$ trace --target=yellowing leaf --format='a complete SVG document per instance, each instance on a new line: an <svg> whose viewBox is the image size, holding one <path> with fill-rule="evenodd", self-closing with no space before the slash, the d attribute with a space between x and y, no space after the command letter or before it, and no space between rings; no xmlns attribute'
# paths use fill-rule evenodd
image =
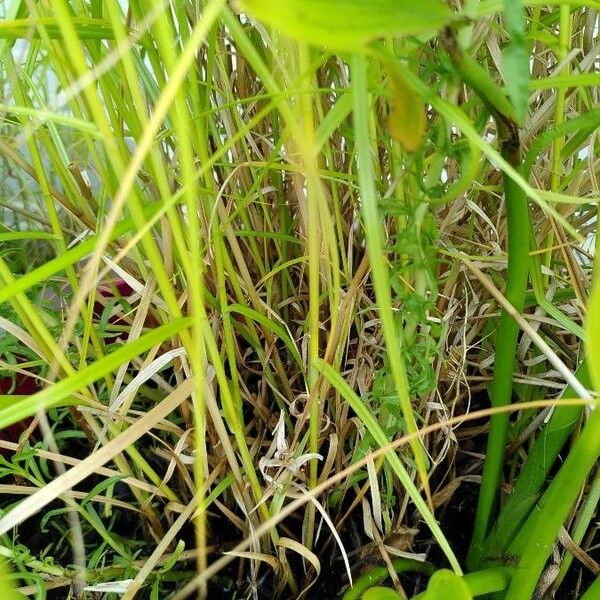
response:
<svg viewBox="0 0 600 600"><path fill-rule="evenodd" d="M348 50L355 49L379 37L416 35L436 31L453 20L453 14L441 0L426 0L419 2L412 0L240 0L241 7L251 15L279 29L290 37L316 45Z"/></svg>
<svg viewBox="0 0 600 600"><path fill-rule="evenodd" d="M408 151L416 151L421 145L426 127L426 119L424 102L405 82L399 73L393 72L390 79L390 87L392 94L392 108L388 124L390 132L397 141Z"/></svg>

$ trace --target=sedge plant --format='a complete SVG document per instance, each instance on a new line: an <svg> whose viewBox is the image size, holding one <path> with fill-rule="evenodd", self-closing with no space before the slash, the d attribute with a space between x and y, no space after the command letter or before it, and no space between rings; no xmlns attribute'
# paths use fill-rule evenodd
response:
<svg viewBox="0 0 600 600"><path fill-rule="evenodd" d="M0 4L0 186L0 549L3 581L15 582L15 597L162 598L304 597L462 599L594 598L598 588L594 519L599 497L597 420L599 299L594 251L597 240L598 13L596 2L347 0L40 0L7 0Z"/></svg>

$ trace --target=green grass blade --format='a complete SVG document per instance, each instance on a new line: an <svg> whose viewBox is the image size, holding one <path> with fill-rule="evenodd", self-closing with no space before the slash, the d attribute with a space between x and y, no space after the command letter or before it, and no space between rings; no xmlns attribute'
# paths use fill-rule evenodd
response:
<svg viewBox="0 0 600 600"><path fill-rule="evenodd" d="M134 341L127 344L110 354L54 384L4 409L0 409L0 429L33 415L37 412L58 404L74 393L82 391L87 386L114 371L124 362L136 357L168 339L190 325L190 318L178 318L143 335Z"/></svg>
<svg viewBox="0 0 600 600"><path fill-rule="evenodd" d="M10 285L3 286L0 281L0 304L5 302L46 280L93 253L95 247L99 236L93 236L79 243L74 247L17 279ZM122 221L116 226L111 235L111 240L115 239L134 228L134 223L130 218Z"/></svg>
<svg viewBox="0 0 600 600"><path fill-rule="evenodd" d="M52 39L59 39L63 38L58 19L51 17L44 17L42 18L36 18L5 20L0 21L0 39L14 40L21 38L40 38L39 28L43 29L45 34ZM73 19L74 26L80 39L92 39L96 40L109 39L113 39L114 35L113 31L109 23L99 19L84 18L81 17Z"/></svg>
<svg viewBox="0 0 600 600"><path fill-rule="evenodd" d="M100 137L100 133L94 124L86 121L46 109L33 108L25 106L18 106L10 104L4 104L0 103L0 113L2 113L5 119L9 118L13 115L31 117L42 122L50 122L84 132L94 137Z"/></svg>
<svg viewBox="0 0 600 600"><path fill-rule="evenodd" d="M42 231L27 231L4 233L0 234L0 243L5 242L9 242L21 240L57 240L57 235L48 232Z"/></svg>
<svg viewBox="0 0 600 600"><path fill-rule="evenodd" d="M410 398L409 387L402 352L402 343L401 332L397 331L393 315L389 273L385 257L385 246L382 234L382 220L374 183L368 115L369 111L369 99L367 87L367 65L365 57L356 55L353 62L353 83L354 105L353 109L355 133L359 166L359 186L361 194L361 208L375 293L391 370L408 434L418 431ZM411 443L419 476L428 496L429 488L423 445L417 437Z"/></svg>
<svg viewBox="0 0 600 600"><path fill-rule="evenodd" d="M419 512L423 520L432 532L434 538L444 553L455 573L462 574L461 568L447 540L426 503L419 492L395 451L390 451L384 456ZM390 441L369 409L350 387L346 381L329 365L320 359L318 363L323 374L348 403L380 447L388 445Z"/></svg>
<svg viewBox="0 0 600 600"><path fill-rule="evenodd" d="M267 317L256 310L246 306L236 303L232 303L227 306L226 311L228 313L239 314L255 321L271 331L281 339L292 356L300 368L304 370L303 362L296 345L283 325Z"/></svg>
<svg viewBox="0 0 600 600"><path fill-rule="evenodd" d="M588 302L585 331L586 335L586 346L585 346L591 382L596 391L600 391L600 282L595 282L591 295Z"/></svg>

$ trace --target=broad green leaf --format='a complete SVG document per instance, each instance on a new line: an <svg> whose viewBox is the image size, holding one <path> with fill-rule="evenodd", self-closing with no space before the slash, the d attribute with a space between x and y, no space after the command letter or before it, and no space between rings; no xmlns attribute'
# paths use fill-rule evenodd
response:
<svg viewBox="0 0 600 600"><path fill-rule="evenodd" d="M472 572L461 577L446 569L436 572L430 580L427 590L413 597L412 600L470 600L475 597L486 596L505 590L510 583L515 571L513 568L501 567L495 567Z"/></svg>
<svg viewBox="0 0 600 600"><path fill-rule="evenodd" d="M593 386L596 391L600 391L600 283L596 282L588 301L585 327L586 349L586 353L588 360L588 367L590 376Z"/></svg>
<svg viewBox="0 0 600 600"><path fill-rule="evenodd" d="M2 594L1 596L3 600L24 600L25 596L16 590L14 583L15 581L11 575L4 559L0 559L0 589L2 589Z"/></svg>
<svg viewBox="0 0 600 600"><path fill-rule="evenodd" d="M428 600L472 600L473 597L468 585L463 578L458 576L453 572L446 569L436 571L430 580L425 597Z"/></svg>
<svg viewBox="0 0 600 600"><path fill-rule="evenodd" d="M453 14L440 0L428 0L424 2L415 2L411 0L242 0L241 4L243 9L253 16L279 29L290 37L316 45L349 50L355 49L377 38L387 36L406 36L434 32L453 20Z"/></svg>
<svg viewBox="0 0 600 600"><path fill-rule="evenodd" d="M423 100L406 83L400 73L392 72L390 76L390 88L392 95L392 108L388 124L390 132L394 137L406 150L414 152L421 146L426 126L425 108Z"/></svg>
<svg viewBox="0 0 600 600"><path fill-rule="evenodd" d="M387 566L373 566L366 571L363 575L354 580L352 586L346 590L341 600L363 600L370 597L366 593L372 588L378 590L378 585L388 578L390 574ZM397 558L392 561L392 566L395 572L399 574L411 572L420 573L428 577L432 575L436 568L430 563L407 558ZM394 595L394 600L398 597Z"/></svg>
<svg viewBox="0 0 600 600"><path fill-rule="evenodd" d="M589 587L581 598L581 600L596 600L600 595L600 576L597 576L593 583Z"/></svg>
<svg viewBox="0 0 600 600"><path fill-rule="evenodd" d="M591 471L596 467L600 452L600 408L595 408L577 439L571 447L565 461L519 533L524 547L515 549L521 556L505 600L525 600L533 597L536 585L557 540L560 529L568 518ZM509 547L509 554L514 554L513 547ZM598 373L598 363L596 363L596 380Z"/></svg>
<svg viewBox="0 0 600 600"><path fill-rule="evenodd" d="M504 77L507 91L515 109L518 120L522 123L527 111L528 104L530 71L529 62L529 54L527 50L527 42L525 38L526 15L521 0L504 0L504 15L506 26L510 39L503 53L503 59Z"/></svg>
<svg viewBox="0 0 600 600"><path fill-rule="evenodd" d="M402 598L395 590L385 587L377 586L369 589L362 595L362 600L401 600Z"/></svg>
<svg viewBox="0 0 600 600"><path fill-rule="evenodd" d="M466 574L462 579L468 587L473 597L487 595L504 590L509 584L514 572L514 568L502 567L493 567L495 568L485 569Z"/></svg>

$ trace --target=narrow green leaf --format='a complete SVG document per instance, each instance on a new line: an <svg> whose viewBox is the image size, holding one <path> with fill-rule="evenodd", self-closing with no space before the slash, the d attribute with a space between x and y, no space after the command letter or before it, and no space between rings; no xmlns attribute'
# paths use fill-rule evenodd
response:
<svg viewBox="0 0 600 600"><path fill-rule="evenodd" d="M355 49L379 37L417 35L436 31L453 20L453 14L440 0L429 0L419 3L411 0L242 0L241 6L253 16L279 29L291 37L316 45L348 50Z"/></svg>
<svg viewBox="0 0 600 600"><path fill-rule="evenodd" d="M16 394L14 395L0 395L0 413L5 410L9 411L20 402L24 401L31 396ZM80 404L81 400L75 396L71 395L53 405L62 407Z"/></svg>
<svg viewBox="0 0 600 600"><path fill-rule="evenodd" d="M42 18L34 18L7 20L0 20L0 39L39 38L39 34L38 27L43 27L49 37L53 39L62 38L57 18L51 17L44 17ZM80 39L114 39L114 33L109 23L103 20L86 18L74 18L73 21L78 35Z"/></svg>
<svg viewBox="0 0 600 600"><path fill-rule="evenodd" d="M0 280L0 304L4 303L20 293L25 292L29 289L53 276L87 256L93 252L98 240L99 236L95 235L79 243L74 247L26 274L18 277L14 282L7 286L4 286ZM135 227L132 219L123 219L113 230L111 234L111 242ZM151 205L147 215L149 215L161 208L157 205Z"/></svg>
<svg viewBox="0 0 600 600"><path fill-rule="evenodd" d="M0 111L3 115L5 119L13 115L29 117L37 121L46 122L53 122L57 124L72 128L96 137L100 137L100 132L95 124L87 121L42 108L37 108L0 103Z"/></svg>
<svg viewBox="0 0 600 600"><path fill-rule="evenodd" d="M527 459L519 474L511 495L507 499L501 510L499 517L485 543L482 556L496 557L505 555L515 536L541 496L549 474L559 455L561 450L566 443L573 429L579 422L584 406L562 406L558 404L528 454ZM575 374L584 386L589 387L589 376L586 360L580 365ZM567 386L559 398L574 398L576 394L571 386Z"/></svg>
<svg viewBox="0 0 600 600"><path fill-rule="evenodd" d="M183 329L189 326L191 322L189 318L178 318L145 334L134 341L125 344L114 352L102 358L70 376L22 400L0 410L0 429L33 415L39 410L58 405L65 399L108 374L116 370L119 366L144 353L154 346L175 335Z"/></svg>
<svg viewBox="0 0 600 600"><path fill-rule="evenodd" d="M528 178L535 162L544 149L551 144L559 137L569 134L583 133L587 137L591 132L600 127L600 109L596 108L567 120L559 125L550 128L536 137L532 142L523 160L523 170L524 176Z"/></svg>
<svg viewBox="0 0 600 600"><path fill-rule="evenodd" d="M35 239L39 240L43 239L48 240L54 240L58 239L58 236L48 232L40 231L18 231L16 232L9 232L0 234L0 243L9 241L11 242L21 240L31 240Z"/></svg>
<svg viewBox="0 0 600 600"><path fill-rule="evenodd" d="M561 527L568 517L592 468L596 465L600 452L600 411L597 407L592 413L585 427L573 445L563 465L534 510L521 531L524 543L524 547L514 578L506 596L506 600L528 600L532 597L538 580L551 553Z"/></svg>
<svg viewBox="0 0 600 600"><path fill-rule="evenodd" d="M567 75L558 75L545 77L529 82L529 90L544 90L554 88L558 89L562 88L595 87L600 86L600 74L596 73L571 73Z"/></svg>
<svg viewBox="0 0 600 600"><path fill-rule="evenodd" d="M279 323L263 315L254 309L237 303L233 303L226 308L226 313L237 313L242 315L257 322L271 331L282 340L296 361L299 367L303 370L303 362L296 345L284 327Z"/></svg>
<svg viewBox="0 0 600 600"><path fill-rule="evenodd" d="M527 111L528 104L530 72L529 63L529 56L525 34L526 24L526 16L523 5L522 0L504 0L504 17L506 26L510 39L503 53L503 60L504 76L507 92L514 106L517 118L522 123Z"/></svg>
<svg viewBox="0 0 600 600"><path fill-rule="evenodd" d="M333 134L335 130L339 127L352 111L352 106L353 98L351 93L345 93L338 99L331 109L319 123L315 132L316 148L321 149L327 142Z"/></svg>
<svg viewBox="0 0 600 600"><path fill-rule="evenodd" d="M361 208L376 299L386 345L390 368L408 434L418 431L410 396L410 391L402 349L402 332L397 329L393 313L390 278L386 260L382 258L385 252L384 237L372 161L370 132L369 125L370 108L367 81L367 65L365 57L361 55L355 55L352 70L354 103L353 108L354 131L357 144L358 175L361 198ZM421 441L416 437L411 440L417 471L429 500L430 494L425 455Z"/></svg>
<svg viewBox="0 0 600 600"><path fill-rule="evenodd" d="M102 480L87 493L85 497L81 501L79 506L83 508L88 502L92 501L95 497L100 495L106 490L120 481L124 478L124 475L119 474Z"/></svg>
<svg viewBox="0 0 600 600"><path fill-rule="evenodd" d="M386 459L420 513L423 520L429 527L435 539L446 556L453 569L460 574L461 570L460 565L441 529L426 503L419 492L395 451L390 451L385 454ZM348 403L359 419L380 447L386 447L390 441L369 409L341 376L332 366L320 359L317 363L319 368L327 379Z"/></svg>
<svg viewBox="0 0 600 600"><path fill-rule="evenodd" d="M600 283L596 282L588 301L587 314L585 326L585 332L586 342L585 347L588 360L588 367L591 380L594 388L597 392L600 391Z"/></svg>

